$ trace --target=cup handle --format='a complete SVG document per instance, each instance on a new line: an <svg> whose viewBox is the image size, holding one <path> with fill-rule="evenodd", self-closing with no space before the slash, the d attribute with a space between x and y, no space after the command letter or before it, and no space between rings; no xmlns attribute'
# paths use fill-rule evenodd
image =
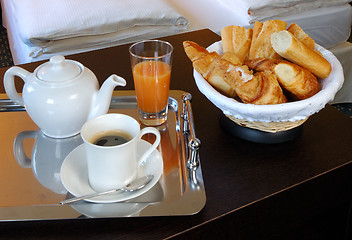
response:
<svg viewBox="0 0 352 240"><path fill-rule="evenodd" d="M139 140L141 140L142 136L148 133L152 133L153 134L157 137L156 138L154 142L150 148L144 153L138 161L137 164L138 168L149 156L158 146L160 142L161 138L159 131L156 128L152 127L146 127L141 130L139 134Z"/></svg>

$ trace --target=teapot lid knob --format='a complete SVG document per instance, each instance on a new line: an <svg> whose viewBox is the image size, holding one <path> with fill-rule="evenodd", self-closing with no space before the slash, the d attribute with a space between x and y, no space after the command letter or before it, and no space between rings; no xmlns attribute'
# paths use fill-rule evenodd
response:
<svg viewBox="0 0 352 240"><path fill-rule="evenodd" d="M40 66L37 72L37 78L43 81L52 82L61 82L69 80L77 76L82 72L81 68L78 64L73 61L67 60L65 60L65 57L60 55L56 55L56 56L51 57L49 62L47 62Z"/></svg>
<svg viewBox="0 0 352 240"><path fill-rule="evenodd" d="M50 62L54 64L61 64L65 61L65 57L60 55L56 55L58 56L54 56L50 58Z"/></svg>

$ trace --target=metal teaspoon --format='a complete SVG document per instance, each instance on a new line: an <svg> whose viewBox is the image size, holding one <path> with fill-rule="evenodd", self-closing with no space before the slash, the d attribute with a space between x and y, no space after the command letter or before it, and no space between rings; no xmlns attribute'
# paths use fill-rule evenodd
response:
<svg viewBox="0 0 352 240"><path fill-rule="evenodd" d="M81 196L68 199L61 201L60 204L67 204L86 199L107 194L110 194L119 191L128 192L132 192L140 189L147 185L153 178L155 176L151 175L147 175L140 178L135 179L135 180L128 184L124 187L103 192L86 195Z"/></svg>

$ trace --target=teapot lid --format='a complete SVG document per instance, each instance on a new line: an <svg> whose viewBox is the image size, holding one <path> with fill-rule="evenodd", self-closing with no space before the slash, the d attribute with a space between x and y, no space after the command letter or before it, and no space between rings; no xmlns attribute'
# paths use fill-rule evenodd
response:
<svg viewBox="0 0 352 240"><path fill-rule="evenodd" d="M80 74L82 71L81 67L76 63L73 61L67 60L66 61L64 56L58 55L50 58L50 61L45 63L40 66L37 72L36 77L41 80L43 81L52 82L63 82L72 79Z"/></svg>

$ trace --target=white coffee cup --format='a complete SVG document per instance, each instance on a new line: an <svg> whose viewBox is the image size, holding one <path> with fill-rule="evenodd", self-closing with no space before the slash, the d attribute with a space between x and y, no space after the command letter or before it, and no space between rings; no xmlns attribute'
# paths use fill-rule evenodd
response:
<svg viewBox="0 0 352 240"><path fill-rule="evenodd" d="M158 146L160 142L160 133L156 128L148 127L141 129L139 123L133 118L127 115L121 114L105 114L90 120L84 124L81 130L81 135L84 142L87 162L89 183L92 188L97 191L104 191L122 187L126 185L136 178L138 168ZM129 135L127 142L113 146L100 146L93 143L103 135L115 135ZM156 139L149 149L137 160L137 148L142 136L148 133L151 133L155 135Z"/></svg>

